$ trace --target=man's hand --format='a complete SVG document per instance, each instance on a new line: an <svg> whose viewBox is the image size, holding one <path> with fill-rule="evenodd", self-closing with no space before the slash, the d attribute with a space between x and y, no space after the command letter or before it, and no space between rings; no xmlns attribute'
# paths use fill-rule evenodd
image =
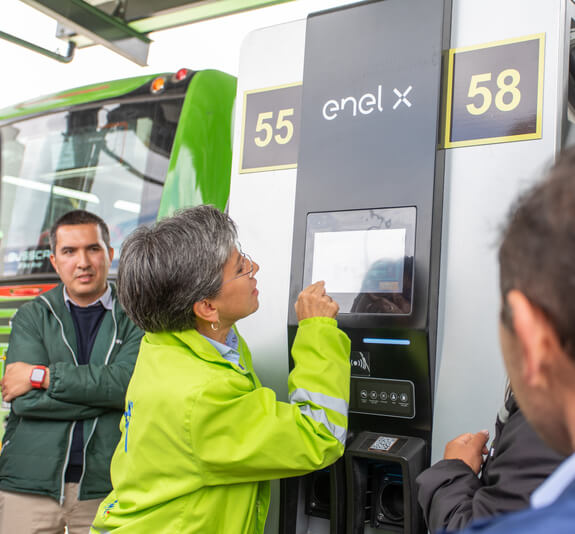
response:
<svg viewBox="0 0 575 534"><path fill-rule="evenodd" d="M335 318L339 310L339 305L330 297L326 294L324 281L318 281L304 289L299 295L295 305L295 309L298 321L312 317L326 317Z"/></svg>
<svg viewBox="0 0 575 534"><path fill-rule="evenodd" d="M11 402L13 399L25 394L33 388L30 381L30 377L32 370L35 366L24 362L15 362L7 365L5 373L1 383L2 393L2 399L6 402ZM46 376L42 385L43 388L47 388L49 384L49 370L47 367L46 372Z"/></svg>
<svg viewBox="0 0 575 534"><path fill-rule="evenodd" d="M444 459L458 459L466 463L477 475L483 462L483 455L489 453L486 444L490 434L487 430L483 430L474 434L470 433L466 433L459 436L447 443L444 455Z"/></svg>

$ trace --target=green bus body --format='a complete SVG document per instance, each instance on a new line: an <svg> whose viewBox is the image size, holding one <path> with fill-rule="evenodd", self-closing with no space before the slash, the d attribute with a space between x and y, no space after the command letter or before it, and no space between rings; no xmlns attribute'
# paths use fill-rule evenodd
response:
<svg viewBox="0 0 575 534"><path fill-rule="evenodd" d="M179 208L204 204L213 204L221 210L225 210L229 195L232 157L232 120L233 104L236 92L236 79L228 75L217 71L200 71L195 76L195 83L191 83L182 110L182 118L178 126L158 215L160 217L169 215Z"/></svg>
<svg viewBox="0 0 575 534"><path fill-rule="evenodd" d="M0 369L3 373L3 356L8 345L11 318L22 303L53 287L59 280L49 264L48 229L58 216L71 209L82 208L99 214L109 224L116 255L110 274L114 279L123 238L137 226L171 214L180 208L202 204L212 204L225 211L229 193L232 153L232 115L236 89L236 77L214 70L192 71L183 69L179 72L144 76L89 85L45 96L0 110ZM112 211L119 202L124 202L126 211ZM133 198L129 195L132 190L138 194ZM126 188L125 177L132 184Z"/></svg>
<svg viewBox="0 0 575 534"><path fill-rule="evenodd" d="M223 210L227 204L232 153L232 112L236 89L236 78L228 74L214 70L193 72L187 89L170 160L159 216L169 215L176 209L186 206L210 203ZM72 89L28 101L0 110L0 128L16 119L21 119L103 101L125 98L136 93L147 93L154 98L149 89L151 82L160 76L168 80L173 77L173 72L111 81Z"/></svg>

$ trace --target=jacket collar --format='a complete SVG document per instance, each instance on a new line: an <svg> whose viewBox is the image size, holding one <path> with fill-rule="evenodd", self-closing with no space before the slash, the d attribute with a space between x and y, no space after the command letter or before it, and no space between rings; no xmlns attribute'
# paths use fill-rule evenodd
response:
<svg viewBox="0 0 575 534"><path fill-rule="evenodd" d="M59 283L55 288L37 297L46 299L57 313L62 313L68 310L64 296L64 283ZM108 287L111 292L111 298L110 302L112 307L116 304L117 300L116 295L116 290L115 286L112 282L108 282Z"/></svg>
<svg viewBox="0 0 575 534"><path fill-rule="evenodd" d="M101 296L93 302L83 307L88 307L96 305L99 302L106 310L111 311L114 303L110 284L108 284L106 290L102 296ZM69 295L65 286L63 288L63 295L66 306L70 311L70 303L77 305Z"/></svg>
<svg viewBox="0 0 575 534"><path fill-rule="evenodd" d="M204 360L216 363L231 365L218 351L210 342L195 329L190 329L185 331L175 332L166 332L154 333L146 332L144 338L151 344L180 346L184 346L190 349L199 357Z"/></svg>
<svg viewBox="0 0 575 534"><path fill-rule="evenodd" d="M64 300L64 286L61 282L58 286L36 298L42 305L50 309L50 312L56 317L60 324L62 329L62 335L69 345L75 357L77 353L77 342L75 329L72 316ZM116 291L114 285L109 283L112 294L113 306L117 307ZM101 332L99 332L95 343L98 343ZM104 318L104 321L111 320Z"/></svg>

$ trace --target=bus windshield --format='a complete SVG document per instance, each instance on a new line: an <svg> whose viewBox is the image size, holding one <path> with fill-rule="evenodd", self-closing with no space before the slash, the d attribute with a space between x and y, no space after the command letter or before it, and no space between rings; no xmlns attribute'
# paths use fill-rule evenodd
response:
<svg viewBox="0 0 575 534"><path fill-rule="evenodd" d="M110 228L111 246L117 250L110 274L115 275L122 240L138 225L152 223L156 218L182 103L182 97L163 100L122 102L100 104L23 119L0 127L0 240L0 276L7 277L53 272L49 260L49 228L60 216L73 209L85 209L101 216Z"/></svg>

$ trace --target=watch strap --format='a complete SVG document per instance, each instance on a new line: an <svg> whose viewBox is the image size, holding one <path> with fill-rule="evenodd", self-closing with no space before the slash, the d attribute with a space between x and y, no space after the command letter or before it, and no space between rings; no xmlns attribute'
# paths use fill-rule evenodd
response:
<svg viewBox="0 0 575 534"><path fill-rule="evenodd" d="M30 382L33 388L39 389L41 388L46 376L46 366L37 365L33 367L31 371L30 378ZM37 373L34 372L38 370L42 371L41 372L41 378L37 379L34 378Z"/></svg>

